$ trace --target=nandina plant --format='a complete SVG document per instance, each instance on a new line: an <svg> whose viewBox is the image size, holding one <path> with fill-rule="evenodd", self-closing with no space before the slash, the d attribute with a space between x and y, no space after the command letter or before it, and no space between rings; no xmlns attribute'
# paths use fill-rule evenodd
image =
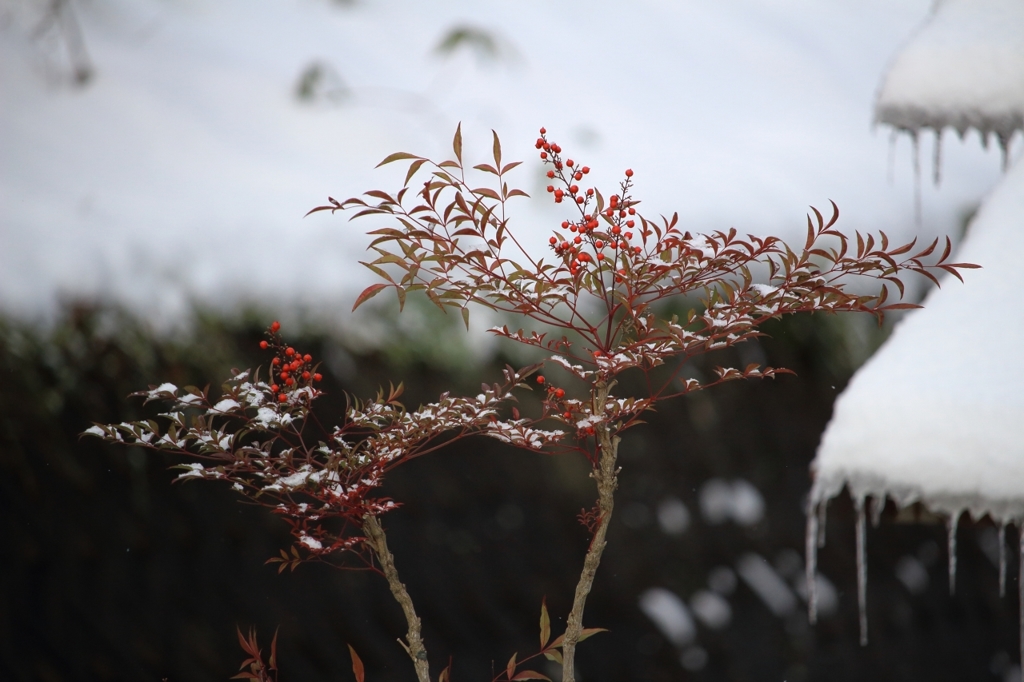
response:
<svg viewBox="0 0 1024 682"><path fill-rule="evenodd" d="M267 378L245 371L230 379L218 400L197 389L162 385L136 395L171 402L163 425L153 421L94 426L89 432L110 440L195 456L180 477L226 480L240 493L284 517L297 542L272 561L293 569L303 561L352 560L384 575L409 625L405 646L420 682L429 682L428 658L412 599L399 579L380 517L398 504L372 495L388 471L405 461L433 452L452 440L478 434L498 438L516 447L587 458L597 490L597 503L579 517L591 537L564 633L552 641L547 609L542 603L540 651L520 661L515 654L495 680L548 679L520 666L539 655L561 663L563 682L574 682L576 644L600 629L583 627L584 608L599 566L613 514L621 436L660 402L737 379L773 377L788 370L764 366L718 367L708 382L682 376L690 358L759 337L762 324L787 314L806 312L867 312L881 320L887 311L917 306L889 299L891 290L903 298L902 276L913 271L937 282L936 274L975 266L948 262L952 244L936 255L937 241L914 253L914 242L891 248L887 237L855 234L855 243L835 227L839 212L833 203L829 220L813 208L804 244L796 249L773 237L739 236L735 229L698 235L679 227L677 216L645 217L635 196L631 169L611 193L585 184L591 169L567 157L542 127L536 146L551 183L546 189L555 203L566 207L565 218L549 238L546 254L535 253L511 226L509 201L527 194L508 185L508 175L519 163L503 164L500 142L494 134L492 162L465 167L460 128L453 141L454 159L437 162L400 151L381 163L409 162L404 184L396 192L370 191L363 196L314 208L311 212L357 209L356 217L382 217L387 223L372 231L374 259L363 264L382 279L360 293L353 308L391 287L403 308L408 292L422 292L442 310L457 309L468 326L471 305L518 319L489 332L544 353L543 363L505 371L504 380L474 398L443 397L410 413L398 402L400 387L363 402L352 400L340 423L326 429L310 409L318 394L314 361L284 344L275 322L262 346L274 353ZM523 416L512 404L517 390L539 390L541 399L535 414ZM561 368L577 380L562 386L538 372L545 362ZM660 314L672 300L694 306L683 316ZM624 374L634 374L640 381L620 381ZM876 282L866 294L863 280Z"/></svg>

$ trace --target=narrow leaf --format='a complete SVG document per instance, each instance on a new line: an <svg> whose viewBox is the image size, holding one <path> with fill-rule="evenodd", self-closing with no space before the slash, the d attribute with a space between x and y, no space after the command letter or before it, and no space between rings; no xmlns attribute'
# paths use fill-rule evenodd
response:
<svg viewBox="0 0 1024 682"><path fill-rule="evenodd" d="M516 666L517 655L518 654L514 653L507 663L506 669L506 673L509 680L512 680L514 675Z"/></svg>
<svg viewBox="0 0 1024 682"><path fill-rule="evenodd" d="M521 680L543 680L549 682L551 682L550 678L536 671L523 671L510 678L511 681L517 682Z"/></svg>
<svg viewBox="0 0 1024 682"><path fill-rule="evenodd" d="M453 140L453 149L456 157L461 164L462 160L462 144L461 121L457 127Z"/></svg>
<svg viewBox="0 0 1024 682"><path fill-rule="evenodd" d="M379 167L396 161L408 159L417 159L422 158L415 155L403 152L396 152L388 156L375 167Z"/></svg>
<svg viewBox="0 0 1024 682"><path fill-rule="evenodd" d="M550 638L550 620L548 611L546 607L546 597L542 599L542 605L540 619L540 645L542 649L546 646Z"/></svg>
<svg viewBox="0 0 1024 682"><path fill-rule="evenodd" d="M493 143L492 148L494 161L497 168L501 168L501 147L499 138L496 132L492 130L493 139Z"/></svg>
<svg viewBox="0 0 1024 682"><path fill-rule="evenodd" d="M360 658L352 646L348 644L348 648L352 659L352 668L357 682L364 682L364 667Z"/></svg>
<svg viewBox="0 0 1024 682"><path fill-rule="evenodd" d="M469 319L470 315L467 307L463 307L461 310L461 314L467 331L469 331Z"/></svg>
<svg viewBox="0 0 1024 682"><path fill-rule="evenodd" d="M354 304L352 310L354 311L363 303L373 297L383 289L387 287L388 285L377 283L369 286L359 295Z"/></svg>

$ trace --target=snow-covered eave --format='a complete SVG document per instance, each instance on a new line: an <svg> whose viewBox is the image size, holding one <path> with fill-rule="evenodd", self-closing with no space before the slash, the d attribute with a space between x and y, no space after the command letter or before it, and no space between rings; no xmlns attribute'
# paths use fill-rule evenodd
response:
<svg viewBox="0 0 1024 682"><path fill-rule="evenodd" d="M971 129L977 130L986 144L990 135L994 135L1005 152L1015 132L1024 129L1024 22L1024 3L1019 0L937 0L927 21L895 58L885 75L877 96L874 121L917 136L920 131L929 129L939 133L947 127L955 129L962 137Z"/></svg>

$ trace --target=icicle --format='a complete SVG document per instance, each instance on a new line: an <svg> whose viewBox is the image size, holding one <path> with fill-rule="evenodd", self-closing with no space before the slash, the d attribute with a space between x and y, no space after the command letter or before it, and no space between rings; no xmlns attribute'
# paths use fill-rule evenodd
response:
<svg viewBox="0 0 1024 682"><path fill-rule="evenodd" d="M942 141L942 128L935 128L935 139L933 151L933 182L936 187L939 186L941 179L941 163Z"/></svg>
<svg viewBox="0 0 1024 682"><path fill-rule="evenodd" d="M897 137L900 130L893 128L890 134L889 145L889 149L887 171L887 178L890 185L894 184L894 174L896 147Z"/></svg>
<svg viewBox="0 0 1024 682"><path fill-rule="evenodd" d="M1000 597L1005 597L1006 571L1006 538L1005 538L1007 522L1001 521L998 533L999 551L999 591Z"/></svg>
<svg viewBox="0 0 1024 682"><path fill-rule="evenodd" d="M921 176L920 159L920 142L918 133L916 130L911 133L913 148L914 191L915 219L915 226L920 229L922 224Z"/></svg>
<svg viewBox="0 0 1024 682"><path fill-rule="evenodd" d="M818 520L817 524L818 530L817 546L819 549L824 547L826 543L826 522L827 506L828 500L824 499L818 506Z"/></svg>
<svg viewBox="0 0 1024 682"><path fill-rule="evenodd" d="M874 528L878 528L880 524L881 516L885 506L885 495L881 496L874 496L870 498L870 505L871 523Z"/></svg>
<svg viewBox="0 0 1024 682"><path fill-rule="evenodd" d="M1019 570L1018 583L1019 589L1020 639L1020 651L1022 668L1024 668L1024 522L1018 522L1018 527L1020 531L1019 554Z"/></svg>
<svg viewBox="0 0 1024 682"><path fill-rule="evenodd" d="M957 563L956 546L956 534L959 518L962 512L958 511L951 514L947 523L948 539L948 556L949 586L950 596L955 595L955 584Z"/></svg>
<svg viewBox="0 0 1024 682"><path fill-rule="evenodd" d="M816 570L818 539L818 506L825 503L814 504L809 502L807 513L807 521L805 543L805 568L808 598L808 615L809 621L812 625L816 623L817 612Z"/></svg>
<svg viewBox="0 0 1024 682"><path fill-rule="evenodd" d="M1009 160L1009 144L1010 136L1001 133L997 133L997 138L1001 153L1001 169L1004 174L1008 170Z"/></svg>
<svg viewBox="0 0 1024 682"><path fill-rule="evenodd" d="M868 642L868 629L866 607L867 572L866 557L866 527L865 498L859 498L856 504L857 515L856 528L856 539L857 549L856 553L860 638L860 646L866 646Z"/></svg>

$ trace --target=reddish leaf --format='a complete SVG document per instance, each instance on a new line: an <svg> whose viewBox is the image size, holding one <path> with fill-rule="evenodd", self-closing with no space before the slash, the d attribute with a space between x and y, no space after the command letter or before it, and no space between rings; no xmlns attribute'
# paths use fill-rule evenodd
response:
<svg viewBox="0 0 1024 682"><path fill-rule="evenodd" d="M550 678L538 672L532 671L523 671L509 678L511 681L516 682L522 680L543 680L549 682L551 682Z"/></svg>
<svg viewBox="0 0 1024 682"><path fill-rule="evenodd" d="M546 646L550 638L550 620L548 611L546 607L546 596L542 600L542 605L540 619L540 645L542 649Z"/></svg>
<svg viewBox="0 0 1024 682"><path fill-rule="evenodd" d="M352 310L356 310L361 304L378 294L380 291L388 286L388 285L377 283L369 286L359 295L354 304Z"/></svg>
<svg viewBox="0 0 1024 682"><path fill-rule="evenodd" d="M348 647L352 661L352 669L355 676L356 682L364 682L364 667L360 658L352 646L349 643Z"/></svg>

